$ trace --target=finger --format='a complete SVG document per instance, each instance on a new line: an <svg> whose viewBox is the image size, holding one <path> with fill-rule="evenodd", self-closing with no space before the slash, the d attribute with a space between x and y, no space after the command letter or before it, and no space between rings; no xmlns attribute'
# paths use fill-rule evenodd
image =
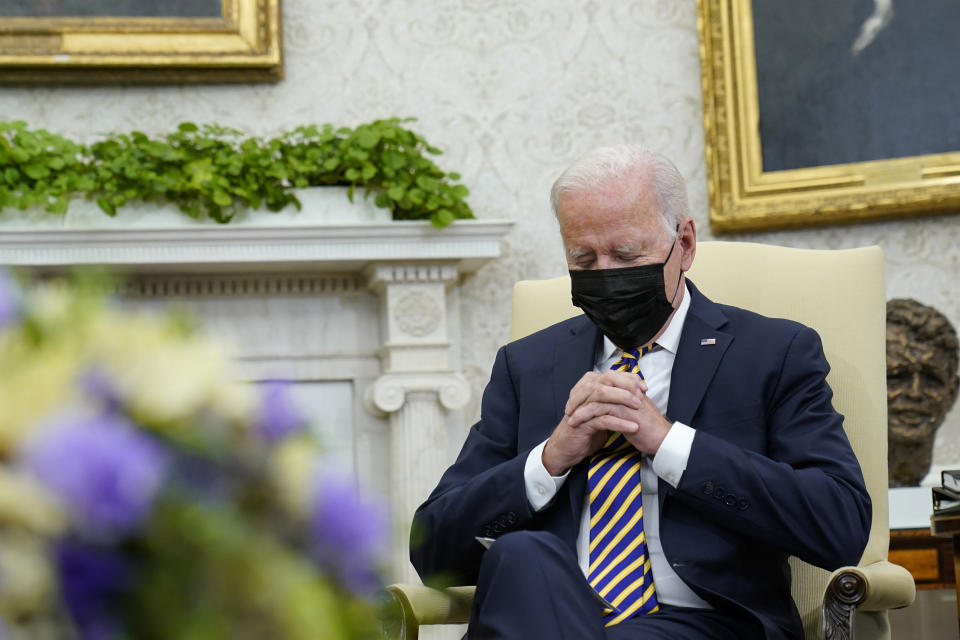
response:
<svg viewBox="0 0 960 640"><path fill-rule="evenodd" d="M618 416L611 414L606 414L595 417L588 421L581 424L577 429L588 429L595 432L600 432L605 431L621 433L625 435L631 435L636 433L639 428L636 423Z"/></svg>
<svg viewBox="0 0 960 640"><path fill-rule="evenodd" d="M612 385L629 391L637 397L644 395L648 390L648 386L645 380L639 376L633 373L614 371L609 371L610 377L601 376L598 382L608 382Z"/></svg>
<svg viewBox="0 0 960 640"><path fill-rule="evenodd" d="M596 418L606 415L611 415L621 419L630 420L632 414L635 410L619 404L615 404L594 402L590 402L580 406L567 419L568 425L572 428L579 428L584 424Z"/></svg>
<svg viewBox="0 0 960 640"><path fill-rule="evenodd" d="M596 379L595 389L601 386L606 389L612 388L624 391L630 396L631 400L623 403L634 408L638 407L648 388L646 382L637 375L630 373L614 371L610 371ZM607 396L595 396L590 397L586 401L596 400L599 401L606 401Z"/></svg>
<svg viewBox="0 0 960 640"><path fill-rule="evenodd" d="M645 383L635 374L610 370L600 374L590 372L584 375L571 391L564 409L565 414L569 416L581 405L595 399L594 394L599 387L611 387L623 390L635 395L645 393L646 389Z"/></svg>
<svg viewBox="0 0 960 640"><path fill-rule="evenodd" d="M590 403L619 404L631 408L636 409L640 407L642 403L643 395L639 390L627 390L622 388L604 385L596 385L587 399L583 402L581 406Z"/></svg>
<svg viewBox="0 0 960 640"><path fill-rule="evenodd" d="M595 372L586 372L570 391L567 402L564 409L565 414L568 415L580 405L586 401L590 394L596 381L600 376Z"/></svg>
<svg viewBox="0 0 960 640"><path fill-rule="evenodd" d="M608 370L598 377L597 382L601 384L610 385L630 391L636 390L642 386L645 386L645 382L639 376L634 373L622 372L623 371Z"/></svg>

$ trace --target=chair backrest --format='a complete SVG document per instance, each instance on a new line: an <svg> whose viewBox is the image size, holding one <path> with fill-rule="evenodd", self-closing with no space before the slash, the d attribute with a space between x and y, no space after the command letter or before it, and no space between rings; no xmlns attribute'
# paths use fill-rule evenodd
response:
<svg viewBox="0 0 960 640"><path fill-rule="evenodd" d="M885 350L886 305L882 251L876 247L836 251L799 249L747 243L725 242L699 242L694 265L688 275L701 291L715 301L746 308L768 316L790 318L818 330L831 368L828 381L834 392L834 405L845 417L844 428L859 460L873 504L872 530L861 564L887 559L889 539L887 479L887 422ZM581 312L570 303L569 276L547 280L518 282L514 287L511 340L521 337ZM829 573L792 558L793 579L792 592L802 617L807 639L819 636L820 608Z"/></svg>

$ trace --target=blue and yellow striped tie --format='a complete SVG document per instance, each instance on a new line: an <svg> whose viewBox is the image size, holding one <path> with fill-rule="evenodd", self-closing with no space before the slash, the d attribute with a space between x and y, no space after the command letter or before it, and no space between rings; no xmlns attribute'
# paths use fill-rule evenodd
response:
<svg viewBox="0 0 960 640"><path fill-rule="evenodd" d="M602 448L591 458L588 480L590 507L590 536L588 581L609 606L604 609L605 626L612 626L636 615L654 612L658 607L651 567L644 534L641 483L641 454L621 434L613 433ZM610 368L635 373L644 379L639 367L639 358L650 351L652 347L645 347L640 350L624 351L621 358Z"/></svg>

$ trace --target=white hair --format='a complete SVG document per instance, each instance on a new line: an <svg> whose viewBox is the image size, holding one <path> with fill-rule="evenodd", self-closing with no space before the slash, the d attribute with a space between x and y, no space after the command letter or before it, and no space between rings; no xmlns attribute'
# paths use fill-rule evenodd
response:
<svg viewBox="0 0 960 640"><path fill-rule="evenodd" d="M583 193L613 181L625 179L632 176L648 176L653 187L664 226L671 235L676 235L677 226L689 212L685 181L673 163L661 155L637 145L619 145L596 148L576 160L555 180L550 193L552 210L557 215L560 196L569 193Z"/></svg>

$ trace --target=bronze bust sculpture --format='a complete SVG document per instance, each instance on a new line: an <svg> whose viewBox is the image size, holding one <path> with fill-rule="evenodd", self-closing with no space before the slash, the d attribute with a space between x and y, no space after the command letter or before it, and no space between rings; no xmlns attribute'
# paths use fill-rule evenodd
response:
<svg viewBox="0 0 960 640"><path fill-rule="evenodd" d="M891 299L887 306L886 353L887 362L889 463L889 487L917 486L929 470L935 433L958 396L958 340L956 331L944 315L935 309L910 299Z"/></svg>

